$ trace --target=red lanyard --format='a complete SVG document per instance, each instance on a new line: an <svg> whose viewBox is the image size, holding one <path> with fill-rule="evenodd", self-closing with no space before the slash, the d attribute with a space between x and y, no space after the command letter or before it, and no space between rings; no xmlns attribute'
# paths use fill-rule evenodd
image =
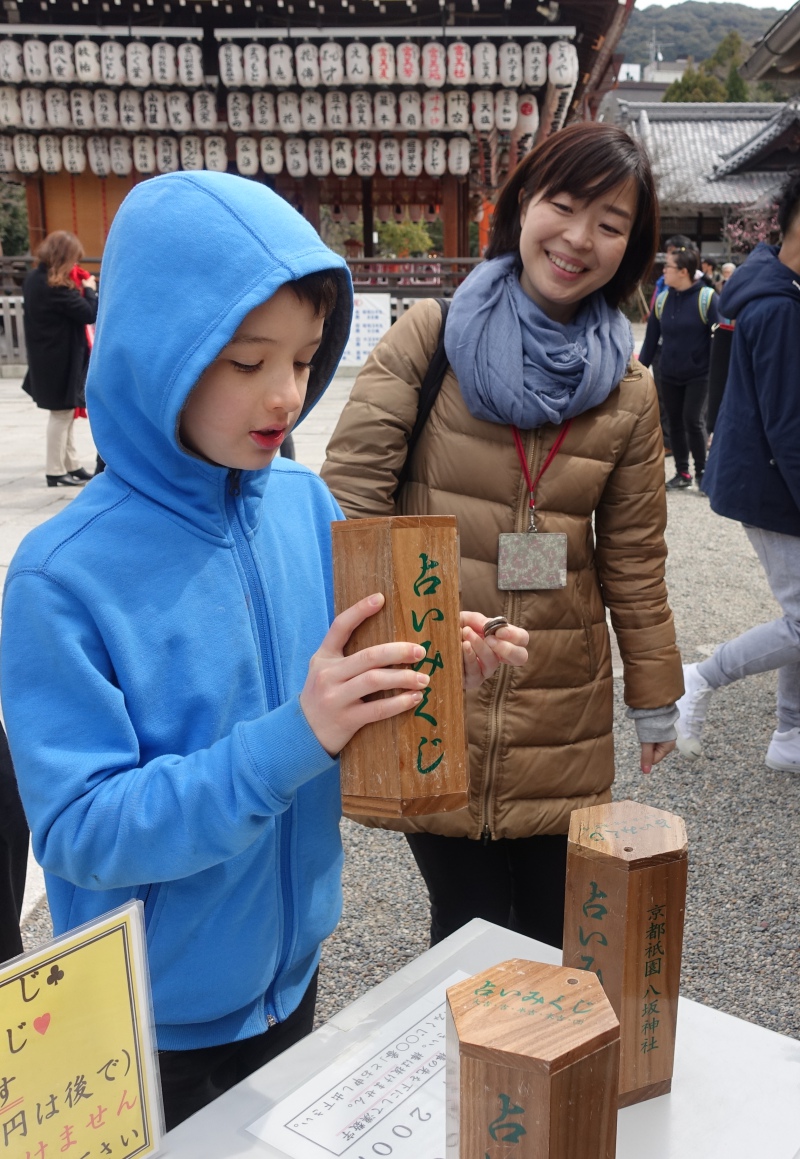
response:
<svg viewBox="0 0 800 1159"><path fill-rule="evenodd" d="M511 427L517 451L528 488L530 497L529 503L530 513L530 529L535 530L534 518L535 506L535 490L539 482L562 446L572 422L571 418L562 427L535 479L531 478L524 447L519 430L515 425Z"/></svg>

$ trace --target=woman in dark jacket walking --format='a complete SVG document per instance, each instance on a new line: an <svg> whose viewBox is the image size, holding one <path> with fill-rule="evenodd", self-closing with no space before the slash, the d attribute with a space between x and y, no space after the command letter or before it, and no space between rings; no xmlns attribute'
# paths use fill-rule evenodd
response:
<svg viewBox="0 0 800 1159"><path fill-rule="evenodd" d="M23 386L39 407L51 411L48 425L46 478L48 486L80 486L91 477L77 457L73 439L74 409L82 405L89 350L86 327L95 322L97 313L96 283L93 276L82 280L83 294L76 286L70 273L84 253L81 244L76 236L66 231L57 231L47 236L38 251L39 265L27 275L23 286L25 335L28 357L28 371Z"/></svg>

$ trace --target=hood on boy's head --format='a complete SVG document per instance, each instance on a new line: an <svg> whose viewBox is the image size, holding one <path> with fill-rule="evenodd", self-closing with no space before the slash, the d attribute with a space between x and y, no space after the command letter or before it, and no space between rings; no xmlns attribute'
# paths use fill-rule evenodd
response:
<svg viewBox="0 0 800 1159"><path fill-rule="evenodd" d="M345 260L328 249L308 222L283 199L259 183L233 175L200 171L171 173L139 184L125 199L113 222L103 257L97 330L87 383L87 399L95 442L102 457L128 482L138 487L155 473L173 479L188 468L209 467L181 451L176 434L179 415L193 386L252 309L270 298L283 283L326 269L335 274L340 292L311 371L303 415L311 409L331 380L348 337L352 308L352 287Z"/></svg>

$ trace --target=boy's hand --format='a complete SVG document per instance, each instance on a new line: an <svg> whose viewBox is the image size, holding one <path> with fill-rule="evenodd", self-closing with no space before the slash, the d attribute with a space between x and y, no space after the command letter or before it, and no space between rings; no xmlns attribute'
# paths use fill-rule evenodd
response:
<svg viewBox="0 0 800 1159"><path fill-rule="evenodd" d="M527 647L529 640L528 632L509 623L487 638L483 637L483 627L489 618L478 613L462 611L460 615L463 657L464 685L465 689L474 689L494 673L501 662L517 667L523 665L528 661Z"/></svg>
<svg viewBox="0 0 800 1159"><path fill-rule="evenodd" d="M424 658L425 650L419 645L408 642L388 643L364 649L349 656L344 656L344 649L354 630L370 616L378 612L384 604L383 594L373 594L345 610L335 618L320 647L311 660L305 685L300 695L300 704L312 730L324 749L332 755L338 754L356 732L366 724L392 717L415 707L422 699L422 690L429 682L429 676L412 669L392 666L412 664ZM396 695L364 702L363 697L386 690L396 690Z"/></svg>
<svg viewBox="0 0 800 1159"><path fill-rule="evenodd" d="M651 772L653 766L661 761L671 752L676 748L676 741L668 741L670 742L652 743L641 743L641 756L640 765L642 773L647 774Z"/></svg>

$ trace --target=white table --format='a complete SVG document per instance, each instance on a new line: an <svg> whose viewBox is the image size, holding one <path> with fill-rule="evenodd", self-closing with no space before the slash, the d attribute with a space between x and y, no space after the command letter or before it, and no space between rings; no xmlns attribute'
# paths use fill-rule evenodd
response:
<svg viewBox="0 0 800 1159"><path fill-rule="evenodd" d="M800 1159L800 1042L681 998L679 1008L674 1080L671 1094L620 1110L616 1159ZM327 1024L165 1136L162 1153L172 1159L286 1159L286 1153L257 1140L244 1128L334 1060L341 1051L353 1046L457 969L472 974L515 956L560 965L560 951L477 919L341 1011Z"/></svg>

